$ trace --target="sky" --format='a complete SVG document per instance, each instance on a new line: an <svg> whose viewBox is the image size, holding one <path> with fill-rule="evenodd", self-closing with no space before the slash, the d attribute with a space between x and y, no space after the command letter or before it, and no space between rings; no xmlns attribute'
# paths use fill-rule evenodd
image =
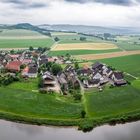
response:
<svg viewBox="0 0 140 140"><path fill-rule="evenodd" d="M0 24L7 24L26 23L30 23L35 25L42 24L66 24L83 25L104 26L121 26L140 27L140 0L0 0Z"/></svg>

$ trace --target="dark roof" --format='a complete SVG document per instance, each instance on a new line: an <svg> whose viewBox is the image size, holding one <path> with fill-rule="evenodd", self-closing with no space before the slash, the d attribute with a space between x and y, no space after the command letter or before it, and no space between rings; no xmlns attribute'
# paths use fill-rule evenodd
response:
<svg viewBox="0 0 140 140"><path fill-rule="evenodd" d="M49 57L47 55L43 55L39 57L42 59L47 59Z"/></svg>
<svg viewBox="0 0 140 140"><path fill-rule="evenodd" d="M48 59L43 59L39 60L39 65L46 64L48 61Z"/></svg>
<svg viewBox="0 0 140 140"><path fill-rule="evenodd" d="M95 71L93 74L93 78L96 74L100 74L102 77L102 75L99 71Z"/></svg>
<svg viewBox="0 0 140 140"><path fill-rule="evenodd" d="M100 80L98 79L92 79L88 81L89 83L90 84L94 84L92 85L96 84L99 84L100 82Z"/></svg>
<svg viewBox="0 0 140 140"><path fill-rule="evenodd" d="M92 74L94 72L90 69L81 69L77 72L79 73L86 74Z"/></svg>
<svg viewBox="0 0 140 140"><path fill-rule="evenodd" d="M121 81L116 81L115 84L118 85L124 85L128 83L124 80L119 80Z"/></svg>
<svg viewBox="0 0 140 140"><path fill-rule="evenodd" d="M109 66L106 72L107 73L109 74L112 70Z"/></svg>
<svg viewBox="0 0 140 140"><path fill-rule="evenodd" d="M38 71L37 67L29 67L29 69L28 73L33 74L37 73L37 69Z"/></svg>
<svg viewBox="0 0 140 140"><path fill-rule="evenodd" d="M120 80L124 78L123 73L121 72L115 72L113 73L116 79Z"/></svg>
<svg viewBox="0 0 140 140"><path fill-rule="evenodd" d="M99 62L97 62L93 64L92 67L94 69L101 69L103 66L104 65Z"/></svg>

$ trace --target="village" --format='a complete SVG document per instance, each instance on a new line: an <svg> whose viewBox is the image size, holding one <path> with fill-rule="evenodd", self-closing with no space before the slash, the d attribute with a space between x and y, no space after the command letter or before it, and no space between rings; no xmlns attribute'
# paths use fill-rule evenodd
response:
<svg viewBox="0 0 140 140"><path fill-rule="evenodd" d="M104 86L109 85L112 87L125 85L128 83L127 82L124 78L123 72L116 70L110 66L108 66L105 64L98 62L96 62L90 66L89 65L85 65L81 67L79 65L78 61L71 59L69 55L65 56L57 57L49 57L46 52L47 51L37 50L32 50L28 50L18 51L13 53L13 51L1 51L0 54L0 85L4 85L5 86L13 82L20 81L20 78L28 79L29 78L38 78L39 80L39 91L42 93L59 93L63 95L66 95L72 92L78 91L79 93L81 89L88 89L95 88L99 90L100 91L102 91Z"/></svg>

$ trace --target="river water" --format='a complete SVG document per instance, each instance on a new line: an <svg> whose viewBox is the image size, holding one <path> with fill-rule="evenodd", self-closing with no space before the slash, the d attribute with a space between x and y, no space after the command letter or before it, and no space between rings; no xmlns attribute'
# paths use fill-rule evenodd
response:
<svg viewBox="0 0 140 140"><path fill-rule="evenodd" d="M15 123L6 121L0 120L0 140L140 140L140 121L138 122L130 123L121 125L111 126L106 125L99 127L95 128L93 131L86 133L84 133L81 131L76 130L76 128L69 128L53 127L37 126L22 124Z"/></svg>

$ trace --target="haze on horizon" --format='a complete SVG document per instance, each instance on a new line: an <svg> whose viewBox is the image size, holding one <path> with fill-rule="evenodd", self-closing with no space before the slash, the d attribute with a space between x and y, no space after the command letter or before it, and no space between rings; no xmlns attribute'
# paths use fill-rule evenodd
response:
<svg viewBox="0 0 140 140"><path fill-rule="evenodd" d="M118 26L129 27L127 26L134 27L140 27L140 0L86 0L35 0L1 0L0 3L0 24L13 24L17 23L28 22L36 25L39 24L66 24L83 25L104 26Z"/></svg>

